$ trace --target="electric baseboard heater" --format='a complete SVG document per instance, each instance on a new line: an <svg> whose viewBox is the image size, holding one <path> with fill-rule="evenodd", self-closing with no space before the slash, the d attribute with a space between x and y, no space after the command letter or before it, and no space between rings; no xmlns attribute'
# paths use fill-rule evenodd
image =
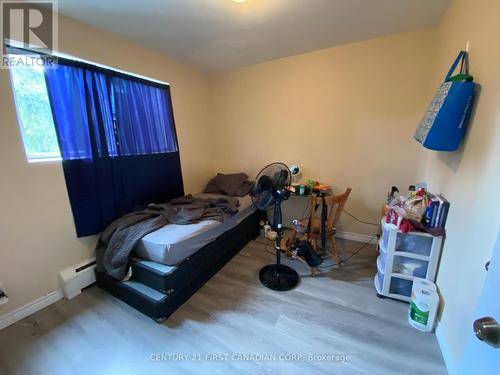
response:
<svg viewBox="0 0 500 375"><path fill-rule="evenodd" d="M80 294L83 289L96 282L96 277L95 273L96 261L95 257L66 269L59 273L59 283L64 296L67 299L71 299Z"/></svg>

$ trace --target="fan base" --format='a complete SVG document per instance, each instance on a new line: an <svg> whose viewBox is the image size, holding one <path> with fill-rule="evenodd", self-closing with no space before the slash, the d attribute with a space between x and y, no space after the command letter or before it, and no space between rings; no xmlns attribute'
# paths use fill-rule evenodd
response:
<svg viewBox="0 0 500 375"><path fill-rule="evenodd" d="M274 264L272 265L268 265L264 267L260 270L259 277L262 284L268 288L278 291L286 291L290 290L294 288L298 285L299 281L299 276L297 272L293 269L285 265L279 264L281 265Z"/></svg>

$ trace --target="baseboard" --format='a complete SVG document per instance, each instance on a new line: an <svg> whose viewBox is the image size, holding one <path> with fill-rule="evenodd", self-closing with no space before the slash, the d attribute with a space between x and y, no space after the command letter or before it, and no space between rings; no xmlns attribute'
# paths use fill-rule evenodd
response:
<svg viewBox="0 0 500 375"><path fill-rule="evenodd" d="M361 234L349 232L340 232L340 231L336 233L336 237L353 241L366 243L369 242L372 244L377 244L378 240L377 237L378 236Z"/></svg>
<svg viewBox="0 0 500 375"><path fill-rule="evenodd" d="M450 349L444 333L440 325L438 325L435 332L436 337L438 341L441 351L447 370L450 375L458 375L458 369L457 364Z"/></svg>
<svg viewBox="0 0 500 375"><path fill-rule="evenodd" d="M33 301L10 312L4 315L0 316L0 330L5 328L30 315L60 300L63 298L63 294L61 290L57 290L47 294Z"/></svg>

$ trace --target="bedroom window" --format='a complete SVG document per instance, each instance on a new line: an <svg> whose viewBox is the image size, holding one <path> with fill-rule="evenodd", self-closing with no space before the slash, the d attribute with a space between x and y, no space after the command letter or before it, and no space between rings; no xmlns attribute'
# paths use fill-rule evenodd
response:
<svg viewBox="0 0 500 375"><path fill-rule="evenodd" d="M89 64L78 64L78 71L56 73L69 68L63 67L45 72L43 66L34 65L30 66L14 65L10 67L13 90L24 147L29 162L59 161L63 159L85 159L92 156L92 144L89 139L90 135L83 122L88 120L87 116L92 116L91 121L96 121L95 116L103 116L106 148L103 152L112 157L134 155L143 155L178 151L171 110L166 104L170 99L163 85L130 75L116 72L116 75L109 75L110 70L103 69ZM65 108L84 106L84 102L80 95L95 95L99 114L93 108L78 121ZM59 79L66 80L64 84L57 83L49 90L48 84ZM68 97L57 89L64 89L73 93L72 98ZM91 80L96 87L86 88L85 94L83 86ZM102 145L98 145L98 154L102 153ZM55 107L56 113L51 106L50 96ZM86 67L96 68L92 73ZM56 127L59 132L59 143L57 133ZM98 134L96 141L101 141ZM12 53L10 57L18 56Z"/></svg>
<svg viewBox="0 0 500 375"><path fill-rule="evenodd" d="M61 160L61 157L48 96L43 67L39 66L25 67L27 66L12 66L10 69L12 84L22 138L27 158L29 162L37 162Z"/></svg>
<svg viewBox="0 0 500 375"><path fill-rule="evenodd" d="M132 211L145 207L152 202L166 202L184 194L179 152L172 106L170 87L167 83L72 58L57 56L55 63L49 67L11 66L12 83L22 136L29 161L61 160L76 230L78 237L98 234L114 220ZM9 56L19 56L22 51L13 47Z"/></svg>

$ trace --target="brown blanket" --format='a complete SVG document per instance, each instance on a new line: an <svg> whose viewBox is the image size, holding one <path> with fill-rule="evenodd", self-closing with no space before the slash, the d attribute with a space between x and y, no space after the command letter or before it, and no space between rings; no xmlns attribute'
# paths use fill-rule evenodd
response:
<svg viewBox="0 0 500 375"><path fill-rule="evenodd" d="M96 249L98 261L98 267L106 272L115 279L123 279L127 272L130 256L137 242L146 235L168 224L190 224L206 220L215 220L223 222L225 217L235 215L238 211L239 201L234 197L195 198L191 194L164 204L150 204L146 210L130 213L112 222L102 234Z"/></svg>

